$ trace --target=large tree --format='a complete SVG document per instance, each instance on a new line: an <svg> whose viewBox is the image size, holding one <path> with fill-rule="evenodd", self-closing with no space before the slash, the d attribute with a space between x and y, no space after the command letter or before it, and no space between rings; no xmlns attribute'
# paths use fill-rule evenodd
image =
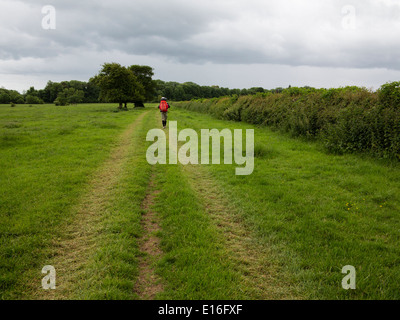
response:
<svg viewBox="0 0 400 320"><path fill-rule="evenodd" d="M150 66L138 65L133 65L128 68L133 72L139 82L142 86L144 90L142 93L143 99L140 99L138 96L133 102L135 103L135 107L144 107L144 101L151 101L155 93L155 86L156 88L155 82L152 78L154 74L153 70Z"/></svg>
<svg viewBox="0 0 400 320"><path fill-rule="evenodd" d="M100 88L100 99L106 102L115 102L119 104L119 109L123 109L123 104L127 109L127 103L137 100L144 99L143 92L145 90L131 70L117 63L105 63L102 68L99 74L92 78L91 81L97 84Z"/></svg>

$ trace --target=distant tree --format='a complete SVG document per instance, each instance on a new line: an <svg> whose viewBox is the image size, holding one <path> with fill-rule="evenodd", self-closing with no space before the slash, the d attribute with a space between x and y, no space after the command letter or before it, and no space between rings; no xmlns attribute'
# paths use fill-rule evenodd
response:
<svg viewBox="0 0 400 320"><path fill-rule="evenodd" d="M265 90L261 87L253 87L248 90L248 94L252 94L253 95L259 93L263 93L264 91Z"/></svg>
<svg viewBox="0 0 400 320"><path fill-rule="evenodd" d="M14 90L9 90L9 93L11 102L13 102L17 104L23 104L25 103L25 99L24 99L23 95L21 95L18 91ZM43 103L43 101L40 102Z"/></svg>
<svg viewBox="0 0 400 320"><path fill-rule="evenodd" d="M44 103L43 99L40 98L38 90L35 89L35 87L31 87L25 92L24 93L24 100L23 104L25 102L29 104L40 104ZM17 102L13 100L18 100L18 95L20 94L16 93L18 94L14 94L14 98L10 100L13 102Z"/></svg>
<svg viewBox="0 0 400 320"><path fill-rule="evenodd" d="M72 81L67 82L67 87L69 88L73 88L77 90L81 90L83 91L86 85L86 82L79 81L75 80L70 80Z"/></svg>
<svg viewBox="0 0 400 320"><path fill-rule="evenodd" d="M100 93L100 88L94 83L90 81L86 83L86 84L83 91L84 91L84 101L82 102L89 103L94 103L98 102Z"/></svg>
<svg viewBox="0 0 400 320"><path fill-rule="evenodd" d="M135 97L134 101L135 107L144 107L144 102L151 101L155 93L155 87L156 85L154 80L152 80L153 74L154 76L153 68L147 66L135 65L131 65L128 69L132 71L138 81L142 86L144 90L143 90L139 96ZM141 99L141 97L144 98L145 99Z"/></svg>
<svg viewBox="0 0 400 320"><path fill-rule="evenodd" d="M276 93L282 93L284 89L282 87L278 87L276 88L271 90L271 92Z"/></svg>
<svg viewBox="0 0 400 320"><path fill-rule="evenodd" d="M83 100L78 102L78 103L82 102L87 103L96 103L99 99L100 89L95 83L91 82L85 82L74 80L70 81L64 81L60 83L56 83L51 81L49 81L44 89L38 91L38 96L47 103L53 103L57 98L60 92L61 92L65 89L69 89L72 88L76 90L84 91L84 96Z"/></svg>
<svg viewBox="0 0 400 320"><path fill-rule="evenodd" d="M249 94L248 89L240 90L242 89L235 89L223 88L216 85L210 86L201 86L195 83L191 82L180 83L176 82L165 82L161 80L154 80L156 86L155 93L153 96L153 102L157 101L163 96L167 97L170 100L180 101L193 99L200 98L212 98L224 96L240 95ZM255 94L259 90L265 90L261 88L257 88L253 90Z"/></svg>
<svg viewBox="0 0 400 320"><path fill-rule="evenodd" d="M100 88L100 99L107 102L115 102L119 104L118 108L122 110L124 103L127 110L127 103L144 99L143 93L144 89L135 76L132 71L125 67L124 67L117 63L105 63L102 68L99 74L92 78L91 81L97 84Z"/></svg>
<svg viewBox="0 0 400 320"><path fill-rule="evenodd" d="M0 104L9 104L11 101L9 94L4 90L5 91L0 92Z"/></svg>
<svg viewBox="0 0 400 320"><path fill-rule="evenodd" d="M57 105L64 106L71 104L77 104L83 101L84 97L84 91L73 88L66 88L58 94L57 99L53 102Z"/></svg>
<svg viewBox="0 0 400 320"><path fill-rule="evenodd" d="M56 99L58 95L62 90L63 92L63 86L59 83L57 83L50 81L49 80L46 86L43 90L42 99L47 103L53 103Z"/></svg>
<svg viewBox="0 0 400 320"><path fill-rule="evenodd" d="M28 104L42 104L45 102L37 96L31 95L30 94L26 96L25 101Z"/></svg>
<svg viewBox="0 0 400 320"><path fill-rule="evenodd" d="M73 88L69 88L68 97L68 102L71 104L76 104L81 103L84 99L84 91L82 90L78 90Z"/></svg>
<svg viewBox="0 0 400 320"><path fill-rule="evenodd" d="M177 82L167 82L165 85L165 87L163 93L161 93L161 96L167 97L169 100L173 100L178 101L180 100L178 96L177 94L176 96L176 88L181 85ZM182 95L184 93L183 91Z"/></svg>
<svg viewBox="0 0 400 320"><path fill-rule="evenodd" d="M33 96L38 97L38 92L33 86L29 88L29 90L25 93L27 97L28 96Z"/></svg>
<svg viewBox="0 0 400 320"><path fill-rule="evenodd" d="M240 95L248 95L249 93L248 89L242 89Z"/></svg>
<svg viewBox="0 0 400 320"><path fill-rule="evenodd" d="M237 95L237 96L241 95L241 90L239 89L231 89L230 91L230 95Z"/></svg>
<svg viewBox="0 0 400 320"><path fill-rule="evenodd" d="M182 84L180 84L174 88L173 93L173 98L174 100L181 101L188 100L186 95L185 92L184 88Z"/></svg>
<svg viewBox="0 0 400 320"><path fill-rule="evenodd" d="M58 93L57 97L54 101L55 105L58 106L65 106L69 104L68 97L68 90L66 87L65 89Z"/></svg>
<svg viewBox="0 0 400 320"><path fill-rule="evenodd" d="M185 94L185 99L188 100L202 97L202 89L198 84L191 82L184 82L182 86L184 90Z"/></svg>

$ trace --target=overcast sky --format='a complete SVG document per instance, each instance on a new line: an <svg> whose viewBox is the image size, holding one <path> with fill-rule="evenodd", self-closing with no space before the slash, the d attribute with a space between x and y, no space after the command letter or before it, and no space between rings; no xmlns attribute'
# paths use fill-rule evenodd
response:
<svg viewBox="0 0 400 320"><path fill-rule="evenodd" d="M335 87L355 85L376 89L387 81L400 81L400 0L195 0L31 0L27 1L9 0L0 0L0 86L21 91L33 86L37 89L43 88L48 81L79 80L86 81L98 72L104 62L117 62L123 65L141 64L153 66L156 79L181 82L191 81L203 85L218 85L231 88L248 88L256 86L267 88L294 86ZM47 10L50 4L56 11Z"/></svg>

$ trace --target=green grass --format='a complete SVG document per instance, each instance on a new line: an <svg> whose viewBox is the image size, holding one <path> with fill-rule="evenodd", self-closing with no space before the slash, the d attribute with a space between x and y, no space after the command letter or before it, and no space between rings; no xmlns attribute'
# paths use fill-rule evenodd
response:
<svg viewBox="0 0 400 320"><path fill-rule="evenodd" d="M129 160L125 163L117 186L112 192L112 198L102 222L97 241L98 245L95 253L87 264L85 276L79 284L79 293L73 298L78 299L139 299L134 290L134 286L138 273L138 257L142 256L138 248L138 239L144 234L141 225L141 217L144 212L141 205L146 195L152 169L143 156L146 151L145 139L149 123L152 119L147 114L144 121L134 134L128 156Z"/></svg>
<svg viewBox="0 0 400 320"><path fill-rule="evenodd" d="M0 200L0 299L20 298L26 289L26 283L32 281L25 276L31 270L41 270L52 251L51 241L61 235L63 224L68 223L74 217L71 209L85 189L89 180L96 169L107 157L116 138L138 113L133 111L116 113L114 105L84 105L64 107L56 107L52 105L43 105L31 107L21 105L11 108L7 105L0 105Z"/></svg>
<svg viewBox="0 0 400 320"><path fill-rule="evenodd" d="M218 165L206 166L222 187L229 199L242 214L246 222L263 245L273 248L274 257L281 261L281 279L289 278L302 286L301 294L310 299L400 299L398 285L400 281L400 222L399 218L400 200L400 174L399 165L394 163L365 159L353 155L335 156L324 153L318 144L291 138L280 133L273 132L267 128L259 128L241 123L216 120L209 116L181 110L174 112L170 120L178 120L178 130L187 127L198 130L204 128L255 129L255 169L251 176L235 176L234 171L235 165ZM357 289L348 291L342 289L341 281L344 276L340 271L344 265L353 265L357 272Z"/></svg>
<svg viewBox="0 0 400 320"><path fill-rule="evenodd" d="M195 299L242 299L246 298L240 289L240 276L230 263L228 253L222 244L218 229L212 222L199 199L191 188L188 179L182 171L182 165L156 165L156 188L161 191L156 198L154 207L161 217L161 229L160 236L162 249L165 254L159 263L157 270L167 284L164 290L157 298L164 299L191 300Z"/></svg>
<svg viewBox="0 0 400 320"><path fill-rule="evenodd" d="M205 203L192 187L190 178L182 165L149 165L146 160L146 150L150 143L145 141L147 130L160 127L161 120L155 107L118 113L114 105L100 104L62 107L43 105L35 107L0 105L0 299L36 298L29 285L33 282L40 288L41 270L54 256L54 240L63 239L65 226L75 223L76 206L90 189L90 183L117 144L117 139L142 112L150 109L132 135L132 143L128 146L127 161L123 163L118 182L108 194L107 206L94 223L96 245L86 259L73 292L68 298L85 299L140 299L133 289L139 274L138 262L143 253L138 249L141 237L146 236L141 224L142 216L145 212L142 207L151 177L158 192L152 207L159 217L161 229L157 234L161 240L162 258L152 266L162 280L164 289L156 295L156 299L252 299L251 291L242 280L240 270L227 247L221 229L207 212ZM172 108L168 120L178 120L178 130L186 128L201 129L255 129L255 169L251 176L235 176L236 165L206 165L201 168L208 172L221 192L250 233L250 237L259 245L267 249L274 266L275 286L295 286L301 299L399 299L400 267L400 226L399 215L400 203L400 164L353 155L338 156L325 153L319 143L290 138L284 134L242 123L217 120L207 115ZM353 265L357 272L357 289L345 291L341 286L344 265Z"/></svg>

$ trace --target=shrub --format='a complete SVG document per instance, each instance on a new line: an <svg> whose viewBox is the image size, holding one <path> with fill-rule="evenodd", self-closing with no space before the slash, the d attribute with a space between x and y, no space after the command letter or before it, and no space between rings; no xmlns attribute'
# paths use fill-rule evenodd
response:
<svg viewBox="0 0 400 320"><path fill-rule="evenodd" d="M400 82L393 82L391 83L387 83L381 86L381 87L378 91L379 99L382 104L386 107L394 108L399 109L400 107Z"/></svg>
<svg viewBox="0 0 400 320"><path fill-rule="evenodd" d="M36 96L31 95L27 95L25 101L28 104L43 104L44 102L43 100Z"/></svg>
<svg viewBox="0 0 400 320"><path fill-rule="evenodd" d="M6 104L10 103L11 100L9 94L5 92L0 92L0 104Z"/></svg>
<svg viewBox="0 0 400 320"><path fill-rule="evenodd" d="M265 125L288 132L294 136L303 136L313 139L320 139L328 150L335 153L354 152L365 152L384 157L394 157L400 160L400 81L384 85L376 92L355 86L332 89L292 88L276 91L277 93L262 93L254 95L217 98L206 100L197 100L189 102L182 102L176 106L191 110L209 113L218 118L246 122L259 125Z"/></svg>

